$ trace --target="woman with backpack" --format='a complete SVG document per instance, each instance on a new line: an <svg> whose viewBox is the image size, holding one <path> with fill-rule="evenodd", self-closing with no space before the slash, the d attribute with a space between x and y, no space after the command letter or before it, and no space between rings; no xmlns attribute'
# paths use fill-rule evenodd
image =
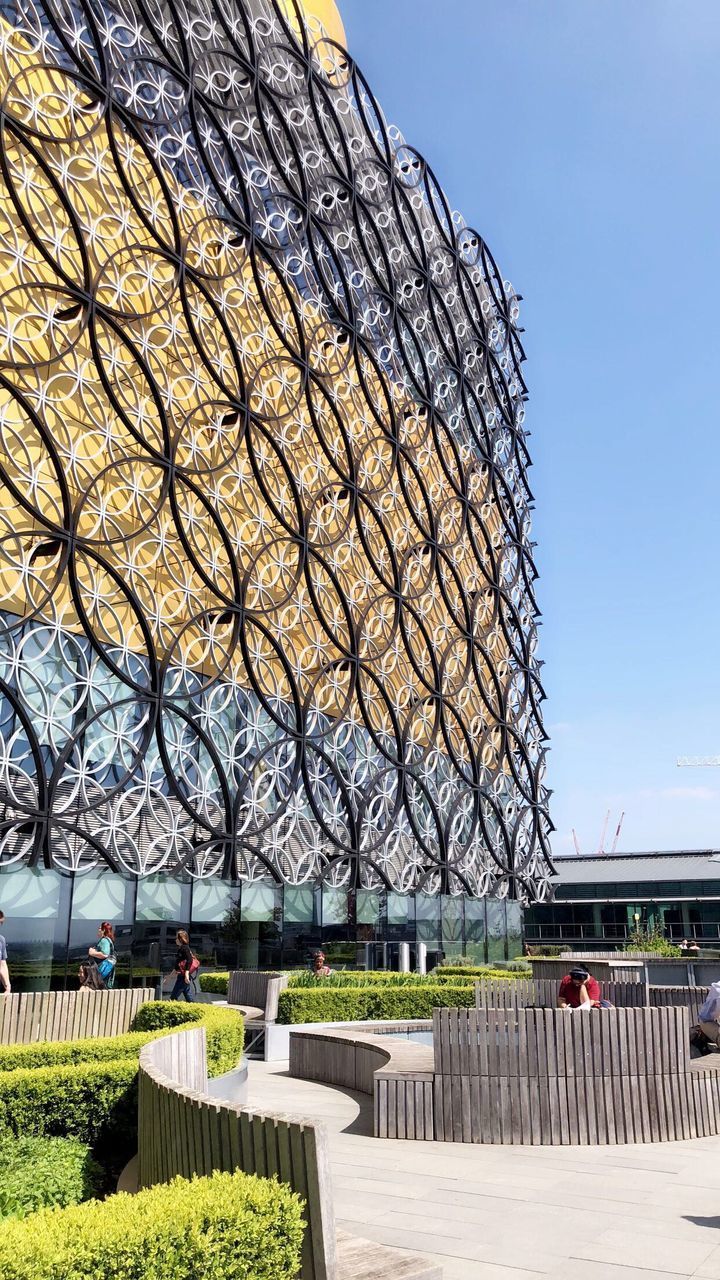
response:
<svg viewBox="0 0 720 1280"><path fill-rule="evenodd" d="M170 995L170 1000L178 1000L182 995L187 1002L192 1002L192 981L199 969L199 964L190 947L188 932L179 929L176 934L177 949L173 973L177 974L174 986Z"/></svg>
<svg viewBox="0 0 720 1280"><path fill-rule="evenodd" d="M109 922L102 922L98 929L98 942L96 946L91 945L88 950L88 955L97 962L97 972L102 981L105 990L111 990L114 985L116 960L114 941L114 928Z"/></svg>

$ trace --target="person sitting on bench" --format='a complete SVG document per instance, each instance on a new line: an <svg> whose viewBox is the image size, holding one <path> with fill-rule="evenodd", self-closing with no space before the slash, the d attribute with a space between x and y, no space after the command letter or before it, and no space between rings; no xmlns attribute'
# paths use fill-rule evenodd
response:
<svg viewBox="0 0 720 1280"><path fill-rule="evenodd" d="M698 1011L698 1018L700 1029L711 1043L720 1048L720 981L716 981L711 984L706 999Z"/></svg>
<svg viewBox="0 0 720 1280"><path fill-rule="evenodd" d="M598 981L582 966L578 965L573 967L567 975L562 979L558 994L558 1008L572 1008L570 1009L599 1007L601 994Z"/></svg>

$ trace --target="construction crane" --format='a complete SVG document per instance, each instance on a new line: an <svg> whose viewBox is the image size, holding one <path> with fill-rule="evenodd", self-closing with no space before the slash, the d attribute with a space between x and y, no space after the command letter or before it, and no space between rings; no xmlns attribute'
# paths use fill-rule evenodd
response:
<svg viewBox="0 0 720 1280"><path fill-rule="evenodd" d="M601 833L599 844L594 856L605 856L607 852L604 847L608 824L610 816L610 809L606 814ZM623 811L620 816L614 836L612 845L610 851L611 856L616 852L617 846L625 815L625 811ZM572 834L575 849L578 856L583 856L581 852L577 835L573 827Z"/></svg>

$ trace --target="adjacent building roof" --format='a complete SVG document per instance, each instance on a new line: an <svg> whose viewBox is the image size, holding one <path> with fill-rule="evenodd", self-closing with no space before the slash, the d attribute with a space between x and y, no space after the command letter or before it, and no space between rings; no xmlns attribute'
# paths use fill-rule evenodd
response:
<svg viewBox="0 0 720 1280"><path fill-rule="evenodd" d="M566 885L609 882L616 883L626 881L653 881L720 880L720 849L704 850L685 850L611 854L564 857L559 856L554 859L557 875L553 883Z"/></svg>

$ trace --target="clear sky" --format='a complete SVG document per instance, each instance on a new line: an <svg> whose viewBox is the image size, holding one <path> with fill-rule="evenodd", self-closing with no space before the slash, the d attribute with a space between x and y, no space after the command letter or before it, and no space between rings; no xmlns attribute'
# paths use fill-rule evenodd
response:
<svg viewBox="0 0 720 1280"><path fill-rule="evenodd" d="M627 811L619 848L720 847L720 769L677 769L678 754L720 754L719 600L720 444L717 377L720 350L720 0L339 0L350 47L390 120L426 156L454 206L483 234L507 278L523 293L535 513L547 725L553 742L549 766L556 853L571 852L571 827L576 826L583 852L595 851L606 809Z"/></svg>

